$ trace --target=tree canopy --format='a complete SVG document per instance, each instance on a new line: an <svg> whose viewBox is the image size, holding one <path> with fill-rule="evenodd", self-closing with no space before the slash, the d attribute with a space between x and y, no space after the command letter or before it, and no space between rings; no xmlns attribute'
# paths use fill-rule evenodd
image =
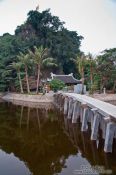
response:
<svg viewBox="0 0 116 175"><path fill-rule="evenodd" d="M27 53L29 49L33 52L34 52L34 47L38 48L42 46L44 48L48 48L49 52L49 57L51 57L55 62L58 66L53 71L68 73L68 72L72 71L72 66L75 67L75 65L74 64L70 65L70 59L71 57L76 58L76 55L81 52L80 51L81 39L82 41L83 37L78 35L76 31L70 31L64 27L64 22L60 21L59 17L55 16L54 16L50 13L50 9L40 12L31 10L27 15L27 19L24 24L22 24L16 28L14 36L8 33L6 33L2 36L0 36L0 90L7 90L11 84L15 84L16 78L17 78L16 71L12 70L8 70L8 66L14 62L17 62L18 58L16 57L21 54L19 53L27 54ZM66 65L69 64L68 71L67 70ZM72 72L75 73L75 71Z"/></svg>
<svg viewBox="0 0 116 175"><path fill-rule="evenodd" d="M96 85L98 89L103 89L104 86L108 89L116 89L116 48L108 49L102 52L94 59L91 54L87 55L80 51L81 42L83 37L79 35L76 31L71 31L64 27L65 23L61 21L58 17L51 14L50 9L40 12L32 10L27 14L27 18L25 22L17 27L14 35L7 33L3 34L3 36L0 36L0 91L5 91L9 89L11 90L22 89L23 84L22 80L27 79L28 90L29 92L29 82L28 78L33 76L35 80L38 80L37 87L39 84L39 79L48 77L50 74L50 70L54 73L58 73L67 74L72 73L79 78L82 78L87 85L88 88ZM41 50L42 47L45 51L47 48L47 55L46 59L39 59L38 54L35 52ZM23 58L27 58L25 66L24 63L19 58L23 54ZM40 64L34 61L38 60L42 60ZM82 54L84 58L84 63L82 63ZM15 68L11 68L10 65L14 65ZM20 69L16 67L20 65ZM35 59L37 55L38 59ZM80 72L80 66L82 70ZM40 70L39 65L41 68Z"/></svg>

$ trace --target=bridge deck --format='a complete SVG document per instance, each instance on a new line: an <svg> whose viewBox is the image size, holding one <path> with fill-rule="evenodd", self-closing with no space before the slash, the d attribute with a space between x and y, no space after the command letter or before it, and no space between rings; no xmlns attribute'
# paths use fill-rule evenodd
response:
<svg viewBox="0 0 116 175"><path fill-rule="evenodd" d="M83 95L72 93L64 93L64 95L75 98L76 99L81 102L83 102L87 103L88 106L92 108L97 108L100 113L105 116L109 116L114 119L116 120L116 106L113 105L99 100L85 95Z"/></svg>

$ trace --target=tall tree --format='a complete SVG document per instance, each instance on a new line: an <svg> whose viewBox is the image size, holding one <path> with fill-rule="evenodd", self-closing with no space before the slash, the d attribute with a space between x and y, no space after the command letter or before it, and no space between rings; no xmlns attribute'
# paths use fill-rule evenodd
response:
<svg viewBox="0 0 116 175"><path fill-rule="evenodd" d="M81 94L84 94L84 84L85 78L84 69L87 62L86 57L82 52L81 55L77 57L77 62L78 70L81 76L82 84L82 90Z"/></svg>
<svg viewBox="0 0 116 175"><path fill-rule="evenodd" d="M39 84L40 80L40 72L43 60L45 57L47 53L47 49L44 49L42 46L38 48L36 47L34 47L34 53L32 52L30 52L30 54L33 58L34 62L37 66L37 82L36 93L38 93Z"/></svg>
<svg viewBox="0 0 116 175"><path fill-rule="evenodd" d="M101 78L101 88L102 90L104 86L107 89L115 89L116 91L115 87L116 75L116 48L114 48L112 49L107 50L103 51L99 56L98 54L97 61L97 70Z"/></svg>
<svg viewBox="0 0 116 175"><path fill-rule="evenodd" d="M59 64L59 71L62 72L67 73L67 71L66 66L69 61L70 63L70 58L75 57L76 57L77 52L79 55L80 51L80 47L81 41L83 38L83 37L78 35L78 33L74 31L70 31L63 26L64 22L61 22L59 18L57 16L53 16L50 12L50 10L49 9L39 13L41 12L35 11L31 11L28 13L28 17L26 22L22 25L17 27L16 32L15 30L16 35L26 41L27 45L32 49L34 44L36 47L40 47L41 45L45 48L48 48L50 51L51 57L53 57ZM70 65L68 71L70 72L72 71L72 67ZM23 45L25 44L21 44L25 47L27 47Z"/></svg>
<svg viewBox="0 0 116 175"><path fill-rule="evenodd" d="M30 51L29 52L33 59L35 64L37 65L37 84L36 93L38 93L38 91L40 80L40 75L41 69L43 65L49 67L53 66L57 66L54 61L53 58L49 58L48 55L48 50L46 47L45 50L42 46L38 48L36 47L34 47L34 52Z"/></svg>
<svg viewBox="0 0 116 175"><path fill-rule="evenodd" d="M16 58L19 54L20 56L20 52L25 53L27 53L28 49L32 50L35 45L38 49L38 47L43 46L43 48L47 48L49 49L50 57L53 58L58 65L57 70L53 68L53 72L58 71L56 72L61 72L66 74L71 72L75 73L75 66L76 65L71 62L70 63L70 58L75 58L77 53L78 55L80 51L81 39L82 41L83 37L78 35L78 33L74 31L70 31L64 27L64 22L60 21L59 17L55 16L51 14L49 9L41 12L35 11L30 11L28 14L27 19L24 24L22 24L16 28L15 33L15 35L11 35L7 33L2 36L0 36L0 64L1 62L5 70L10 63L17 62ZM11 85L15 84L15 78L14 72L13 72L8 75L2 77L0 81L0 86L2 87L1 89L7 90ZM68 68L67 70L67 66L68 64ZM28 81L27 79L27 83L28 85Z"/></svg>
<svg viewBox="0 0 116 175"><path fill-rule="evenodd" d="M92 90L94 84L95 86L94 82L95 84L94 79L94 75L96 71L96 65L97 67L96 62L96 60L90 52L86 57L87 58L87 62L89 67L88 75L90 78L90 89Z"/></svg>
<svg viewBox="0 0 116 175"><path fill-rule="evenodd" d="M25 72L25 76L27 85L27 92L30 93L29 81L28 74L28 68L30 60L30 54L29 53L25 54L21 53L20 54L18 57L18 58L22 65L24 65Z"/></svg>
<svg viewBox="0 0 116 175"><path fill-rule="evenodd" d="M17 73L19 81L21 93L24 93L23 88L21 77L20 73L21 75L20 70L20 69L22 65L21 62L16 62L18 63L14 62L11 64L11 65L13 69L15 69Z"/></svg>

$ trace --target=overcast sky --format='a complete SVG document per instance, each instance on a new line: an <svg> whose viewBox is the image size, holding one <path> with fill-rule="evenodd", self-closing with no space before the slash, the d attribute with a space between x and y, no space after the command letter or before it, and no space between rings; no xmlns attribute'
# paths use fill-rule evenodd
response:
<svg viewBox="0 0 116 175"><path fill-rule="evenodd" d="M69 30L73 30L78 32L78 34L84 36L84 40L83 40L81 49L86 53L91 52L95 54L105 49L116 47L116 0L38 0L0 0L0 35L7 32L13 34L16 27L18 25L22 24L26 19L28 11L32 9L35 9L38 3L40 7L40 11L50 8L53 15L59 16L61 20L66 22L65 28L66 26Z"/></svg>

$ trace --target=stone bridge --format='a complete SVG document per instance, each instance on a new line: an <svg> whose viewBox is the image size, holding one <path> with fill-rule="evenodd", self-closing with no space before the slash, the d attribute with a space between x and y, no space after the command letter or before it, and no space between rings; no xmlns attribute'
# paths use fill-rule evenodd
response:
<svg viewBox="0 0 116 175"><path fill-rule="evenodd" d="M66 117L72 121L72 123L76 123L79 120L81 124L81 130L82 132L86 132L88 129L88 125L90 122L91 130L91 140L98 140L99 129L103 130L102 131L102 138L105 140L104 145L104 150L106 153L111 152L112 152L113 142L114 139L116 139L116 106L113 105L99 100L85 95L81 95L73 93L56 93L54 96L54 103L57 108L59 108L60 111L63 112Z"/></svg>

